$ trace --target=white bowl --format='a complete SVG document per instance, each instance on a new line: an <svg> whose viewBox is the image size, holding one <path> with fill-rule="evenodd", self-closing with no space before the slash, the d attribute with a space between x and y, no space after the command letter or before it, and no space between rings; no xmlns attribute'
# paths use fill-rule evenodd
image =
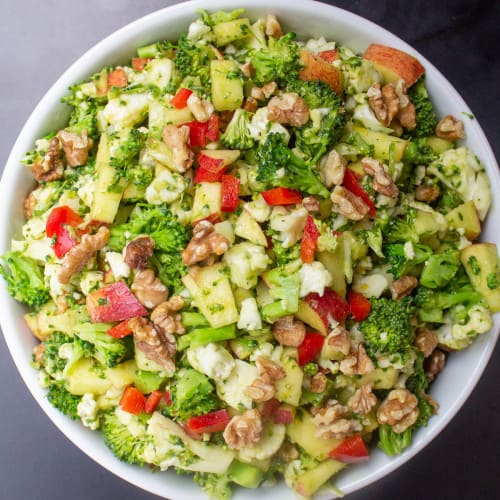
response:
<svg viewBox="0 0 500 500"><path fill-rule="evenodd" d="M137 47L161 39L176 39L196 16L196 9L219 10L245 6L250 17L257 17L269 12L276 14L286 29L296 31L300 38L324 36L341 42L356 51L362 51L368 44L373 42L394 46L417 56L427 70L427 85L439 114L451 114L458 116L469 108L447 80L422 56L400 39L382 28L356 15L334 7L310 1L292 2L288 0L211 0L200 0L175 5L146 16L115 32L86 53L67 70L44 96L25 125L9 157L0 185L0 198L6 208L0 212L0 254L9 248L11 238L23 223L22 199L32 186L32 177L27 169L19 169L19 161L26 150L32 149L35 139L63 125L69 110L59 102L70 85L81 80L106 65L125 63L134 54ZM127 465L115 459L105 445L100 434L86 429L56 411L46 400L44 391L39 388L36 371L30 366L32 349L36 342L21 318L25 309L10 298L5 287L0 286L0 298L3 308L0 320L6 341L19 371L29 389L39 404L58 428L85 453L113 473L141 488L161 496L173 499L204 497L189 476L179 476L172 472L152 474L149 470ZM416 433L411 447L398 457L391 459L375 448L368 463L351 467L339 475L336 484L345 494L364 487L399 467L429 443L445 426L460 408L475 386L492 352L498 336L500 319L496 316L493 331L481 337L468 349L450 356L445 370L433 386L431 393L441 406L439 414L430 420L429 425ZM500 244L500 233L494 229L500 226L500 180L497 163L480 125L475 121L466 121L467 144L480 158L487 170L491 181L494 202L483 231L483 239ZM235 498L258 498L262 493L258 490L238 490ZM283 484L272 490L276 499L290 498L291 493Z"/></svg>

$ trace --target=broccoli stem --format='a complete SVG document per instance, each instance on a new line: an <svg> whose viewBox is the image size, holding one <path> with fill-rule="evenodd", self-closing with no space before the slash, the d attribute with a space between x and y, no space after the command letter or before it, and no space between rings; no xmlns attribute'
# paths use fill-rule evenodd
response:
<svg viewBox="0 0 500 500"><path fill-rule="evenodd" d="M157 56L159 52L158 49L157 43L154 43L149 45L138 48L137 51L138 56L142 58L153 58Z"/></svg>
<svg viewBox="0 0 500 500"><path fill-rule="evenodd" d="M209 324L207 320L203 314L199 313L186 311L181 313L182 320L182 324L186 327L191 327L208 326Z"/></svg>
<svg viewBox="0 0 500 500"><path fill-rule="evenodd" d="M193 330L187 334L180 337L177 342L177 346L178 350L183 350L188 347L197 347L206 345L212 342L216 342L233 339L236 337L236 332L235 325L231 324L223 327L213 328L198 328Z"/></svg>

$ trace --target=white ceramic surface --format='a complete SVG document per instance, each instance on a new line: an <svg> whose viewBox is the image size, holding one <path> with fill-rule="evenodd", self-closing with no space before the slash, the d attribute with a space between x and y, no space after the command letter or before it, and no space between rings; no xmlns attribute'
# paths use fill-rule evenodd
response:
<svg viewBox="0 0 500 500"><path fill-rule="evenodd" d="M3 206L0 215L0 254L8 249L11 238L23 223L22 200L32 185L31 174L18 163L24 152L32 148L35 139L63 125L69 110L59 101L72 83L82 80L105 65L124 63L134 54L137 47L161 39L176 39L196 16L195 9L204 8L212 11L245 6L250 17L258 17L270 12L276 14L286 29L295 31L300 38L324 36L341 42L356 51L361 51L371 42L381 43L399 48L417 56L427 69L427 85L439 113L460 116L462 112L470 112L469 108L447 80L422 56L401 40L384 29L358 16L337 8L311 1L292 2L288 0L210 0L199 0L175 5L146 16L117 31L87 52L64 73L42 99L25 125L9 157L0 185L0 197ZM0 286L0 302L3 308L0 320L6 341L19 371L36 400L59 429L86 454L115 474L143 489L174 500L203 498L202 493L189 477L177 475L173 472L152 474L149 470L127 465L115 459L103 443L101 434L89 431L58 412L50 406L38 384L36 371L30 366L31 354L35 341L21 318L25 309L10 298L5 288ZM497 314L493 331L481 337L468 350L451 355L444 372L433 386L431 393L441 406L439 415L431 419L428 426L416 433L412 446L399 457L389 458L375 448L368 463L351 467L338 476L337 485L345 494L365 486L393 471L413 456L436 436L460 408L476 384L488 361L498 336L500 319ZM467 144L480 157L491 179L494 202L483 232L483 239L500 244L500 232L494 230L500 225L500 179L497 164L487 140L476 120L466 120ZM279 485L271 491L275 500L291 498L292 494L284 485ZM258 498L262 493L258 490L239 490L235 498Z"/></svg>

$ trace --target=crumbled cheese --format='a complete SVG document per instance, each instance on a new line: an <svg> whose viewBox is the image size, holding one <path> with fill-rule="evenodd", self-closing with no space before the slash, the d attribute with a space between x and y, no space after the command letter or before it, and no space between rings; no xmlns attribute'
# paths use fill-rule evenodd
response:
<svg viewBox="0 0 500 500"><path fill-rule="evenodd" d="M211 378L217 381L224 381L230 376L235 366L235 362L232 356L225 348L214 343L206 344L208 345L188 349L187 356L190 363L194 368Z"/></svg>
<svg viewBox="0 0 500 500"><path fill-rule="evenodd" d="M98 406L92 394L84 394L81 400L77 406L77 413L81 420L84 426L88 427L92 430L96 430L99 426L100 423L97 414L98 410Z"/></svg>
<svg viewBox="0 0 500 500"><path fill-rule="evenodd" d="M110 99L102 111L102 115L106 122L116 127L131 127L143 121L146 115L151 97L147 94L122 94L118 97Z"/></svg>
<svg viewBox="0 0 500 500"><path fill-rule="evenodd" d="M256 300L252 297L250 297L241 301L240 317L237 326L240 329L252 331L253 330L260 330L262 327L262 321L259 312Z"/></svg>
<svg viewBox="0 0 500 500"><path fill-rule="evenodd" d="M128 278L130 275L131 270L127 263L125 262L122 254L117 252L106 252L105 259L108 263L115 279L119 279L123 277Z"/></svg>
<svg viewBox="0 0 500 500"><path fill-rule="evenodd" d="M211 29L208 25L204 24L202 20L198 19L189 25L187 37L189 41L195 42L211 31Z"/></svg>
<svg viewBox="0 0 500 500"><path fill-rule="evenodd" d="M273 208L270 219L270 228L275 231L279 232L278 239L283 242L283 247L287 248L292 246L301 238L308 214L307 210L302 206L289 210L281 206Z"/></svg>
<svg viewBox="0 0 500 500"><path fill-rule="evenodd" d="M250 202L248 202L243 205L243 209L247 211L257 222L261 223L266 222L269 218L271 214L271 208L265 201L263 197L259 194L257 198Z"/></svg>
<svg viewBox="0 0 500 500"><path fill-rule="evenodd" d="M300 297L304 297L310 293L316 292L323 297L324 289L332 283L332 277L330 273L321 262L315 261L314 262L303 264L299 271L300 283Z"/></svg>
<svg viewBox="0 0 500 500"><path fill-rule="evenodd" d="M163 168L156 176L147 188L146 190L145 197L148 202L152 204L170 203L178 199L188 186L186 179L182 175L172 172L166 168Z"/></svg>

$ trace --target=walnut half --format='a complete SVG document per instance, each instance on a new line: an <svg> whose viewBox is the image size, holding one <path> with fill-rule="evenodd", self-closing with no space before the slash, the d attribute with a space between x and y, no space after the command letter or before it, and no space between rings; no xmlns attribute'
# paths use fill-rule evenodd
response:
<svg viewBox="0 0 500 500"><path fill-rule="evenodd" d="M419 413L417 397L406 389L393 389L387 396L380 406L377 412L377 419L380 424L387 424L391 426L393 431L400 434L414 424L418 417Z"/></svg>
<svg viewBox="0 0 500 500"><path fill-rule="evenodd" d="M131 289L138 299L146 308L151 309L166 301L168 296L168 290L164 284L156 277L154 271L151 269L144 269L146 270L141 270L135 275L134 280L131 286Z"/></svg>
<svg viewBox="0 0 500 500"><path fill-rule="evenodd" d="M454 116L450 115L446 115L437 125L435 131L436 135L440 138L450 141L454 141L465 138L465 134L463 122L461 120L457 120Z"/></svg>
<svg viewBox="0 0 500 500"><path fill-rule="evenodd" d="M395 198L399 195L399 190L391 177L384 167L379 161L368 157L366 157L361 160L361 165L364 171L373 178L373 188L382 195Z"/></svg>
<svg viewBox="0 0 500 500"><path fill-rule="evenodd" d="M213 254L218 255L222 255L229 247L229 241L221 234L215 231L213 224L206 220L202 220L194 226L192 239L182 253L182 260L185 265L190 266L198 262L203 261Z"/></svg>
<svg viewBox="0 0 500 500"><path fill-rule="evenodd" d="M271 99L268 104L268 119L271 121L283 124L288 124L295 127L299 127L305 125L309 119L309 109L304 99L297 94L292 92L293 93L286 93L279 97L277 95Z"/></svg>
<svg viewBox="0 0 500 500"><path fill-rule="evenodd" d="M252 410L248 410L241 415L234 416L227 425L223 433L224 440L230 448L238 450L245 447L249 447L253 446L259 442L262 435L263 427L260 413L254 409Z"/></svg>
<svg viewBox="0 0 500 500"><path fill-rule="evenodd" d="M353 419L349 418L349 409L335 400L330 400L322 407L312 409L313 416L312 420L316 427L315 436L324 439L343 439L360 431L362 427L360 423Z"/></svg>
<svg viewBox="0 0 500 500"><path fill-rule="evenodd" d="M370 208L362 199L350 191L341 186L336 186L332 192L330 197L335 209L341 214L348 219L358 221L364 218L369 212Z"/></svg>
<svg viewBox="0 0 500 500"><path fill-rule="evenodd" d="M294 318L294 317L290 315L279 318L272 326L272 332L274 337L281 345L294 347L298 347L304 340L306 332L306 328L303 322Z"/></svg>

